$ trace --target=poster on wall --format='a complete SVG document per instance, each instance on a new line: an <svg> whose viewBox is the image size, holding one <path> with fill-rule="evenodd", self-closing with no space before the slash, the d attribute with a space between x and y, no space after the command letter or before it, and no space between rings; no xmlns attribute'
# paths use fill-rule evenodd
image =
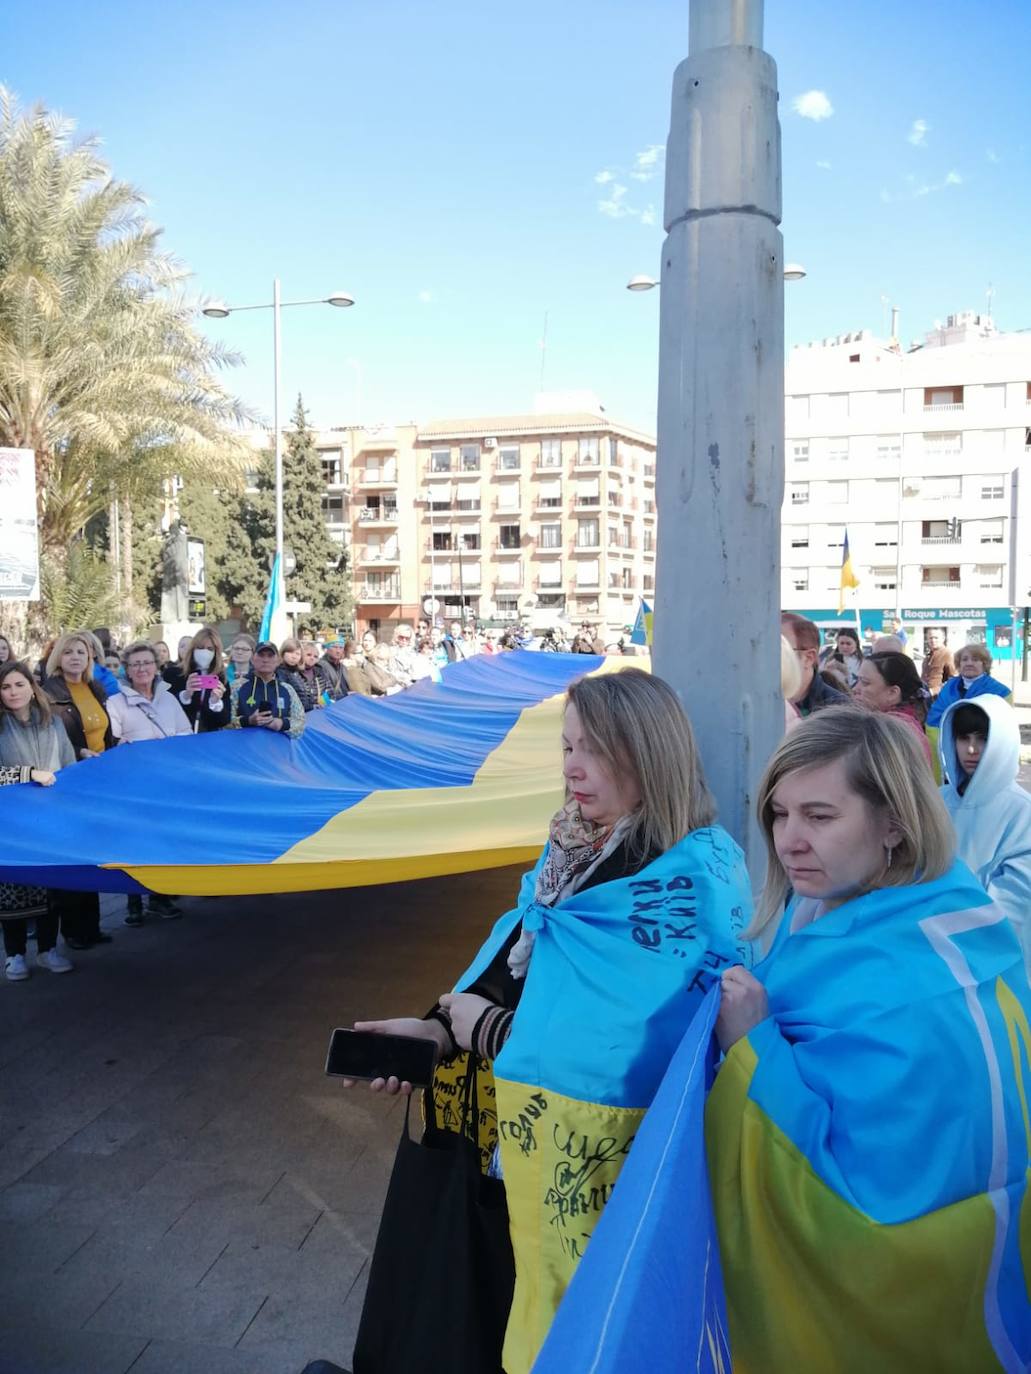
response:
<svg viewBox="0 0 1031 1374"><path fill-rule="evenodd" d="M205 545L201 539L187 538L188 595L192 596L205 596L206 590Z"/></svg>
<svg viewBox="0 0 1031 1374"><path fill-rule="evenodd" d="M34 450L0 447L0 600L39 600L38 530Z"/></svg>

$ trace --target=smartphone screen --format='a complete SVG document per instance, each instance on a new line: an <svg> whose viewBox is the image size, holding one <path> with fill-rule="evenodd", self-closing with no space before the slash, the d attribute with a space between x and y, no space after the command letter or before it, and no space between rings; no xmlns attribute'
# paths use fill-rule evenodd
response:
<svg viewBox="0 0 1031 1374"><path fill-rule="evenodd" d="M332 1034L327 1055L325 1071L327 1075L369 1080L393 1076L416 1086L429 1086L432 1077L435 1046L432 1042L413 1037L388 1035L337 1028Z"/></svg>

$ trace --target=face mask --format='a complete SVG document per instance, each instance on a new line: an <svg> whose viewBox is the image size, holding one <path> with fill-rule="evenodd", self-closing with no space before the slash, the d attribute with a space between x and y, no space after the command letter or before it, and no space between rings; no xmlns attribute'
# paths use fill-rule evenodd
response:
<svg viewBox="0 0 1031 1374"><path fill-rule="evenodd" d="M214 650L199 648L194 650L193 657L196 665L204 674L214 661Z"/></svg>

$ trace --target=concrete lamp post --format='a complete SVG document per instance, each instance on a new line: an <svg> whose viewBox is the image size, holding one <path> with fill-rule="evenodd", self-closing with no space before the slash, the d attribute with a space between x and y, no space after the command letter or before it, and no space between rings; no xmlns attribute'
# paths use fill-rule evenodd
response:
<svg viewBox="0 0 1031 1374"><path fill-rule="evenodd" d="M673 685L692 720L721 821L745 850L754 883L765 871L765 846L753 818L758 778L785 730L780 680L780 524L784 474L784 371L783 278L805 275L797 265L784 266L781 232L781 169L776 64L762 49L762 0L690 0L689 56L675 71L667 148L660 316L657 494L658 538L653 660L656 671Z"/></svg>
<svg viewBox="0 0 1031 1374"><path fill-rule="evenodd" d="M323 298L282 302L280 296L280 283L277 277L273 283L273 300L268 303L230 306L218 299L211 301L201 309L204 316L214 319L224 319L236 312L269 309L273 310L274 384L273 413L275 464L275 553L279 560L281 576L285 577L283 498L283 465L280 414L281 334L280 325L280 313L283 308L321 304L326 304L339 308L347 308L355 305L355 298L350 293L339 291ZM273 637L278 640L283 635L273 630Z"/></svg>

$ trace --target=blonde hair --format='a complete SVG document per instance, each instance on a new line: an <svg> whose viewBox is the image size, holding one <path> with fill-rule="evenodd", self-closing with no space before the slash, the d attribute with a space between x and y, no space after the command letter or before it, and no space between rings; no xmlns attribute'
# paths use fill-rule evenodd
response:
<svg viewBox="0 0 1031 1374"><path fill-rule="evenodd" d="M195 668L193 661L194 650L201 646L201 641L209 639L215 656L207 672L221 677L224 670L224 649L220 635L214 627L204 625L193 637L178 663L183 676L188 677Z"/></svg>
<svg viewBox="0 0 1031 1374"><path fill-rule="evenodd" d="M281 658L289 651L296 650L303 655L303 645L300 639L293 637L285 638L280 646L279 652Z"/></svg>
<svg viewBox="0 0 1031 1374"><path fill-rule="evenodd" d="M127 668L130 656L145 651L151 654L157 667L157 653L154 643L144 639L137 639L122 650L121 655L122 664Z"/></svg>
<svg viewBox="0 0 1031 1374"><path fill-rule="evenodd" d="M91 635L85 631L69 631L58 637L46 661L45 672L47 677L63 673L61 669L61 659L69 646L74 643L81 643L87 652L87 664L83 674L83 681L93 681L94 653Z"/></svg>
<svg viewBox="0 0 1031 1374"><path fill-rule="evenodd" d="M791 775L843 761L850 788L872 808L888 815L902 837L891 852L891 862L871 886L876 889L931 881L945 874L954 859L955 841L952 824L913 731L888 713L870 712L846 705L827 708L803 720L785 739L771 758L758 788L757 814L769 854L766 882L753 920L743 938L754 940L782 913L790 885L773 840L773 794L780 783Z"/></svg>
<svg viewBox="0 0 1031 1374"><path fill-rule="evenodd" d="M780 638L781 646L781 666L780 670L781 690L782 695L786 701L790 701L798 692L802 683L802 675L796 652L783 633Z"/></svg>
<svg viewBox="0 0 1031 1374"><path fill-rule="evenodd" d="M993 661L991 654L983 644L975 643L969 643L955 651L953 658L955 670L959 674L960 666L960 659L964 656L972 657L982 664L985 673L991 673Z"/></svg>
<svg viewBox="0 0 1031 1374"><path fill-rule="evenodd" d="M705 781L691 724L676 694L662 679L634 667L622 671L580 678L568 687L566 702L576 708L582 729L614 780L627 773L636 781L641 798L628 840L631 854L639 858L654 852L666 852L692 831L714 824L716 806Z"/></svg>

